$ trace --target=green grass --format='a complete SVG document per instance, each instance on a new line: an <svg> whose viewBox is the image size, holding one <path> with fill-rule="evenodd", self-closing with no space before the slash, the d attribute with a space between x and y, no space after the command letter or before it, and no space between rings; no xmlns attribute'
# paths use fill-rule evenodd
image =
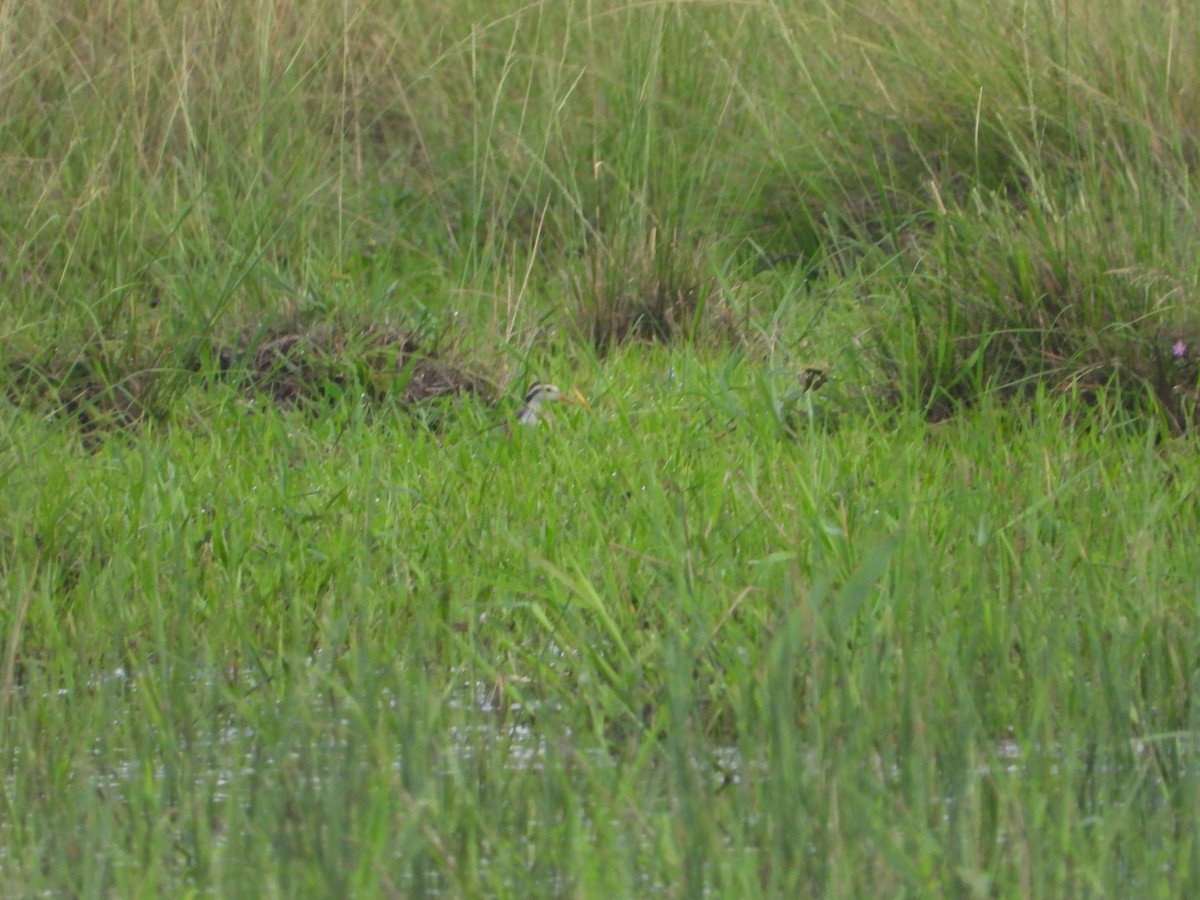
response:
<svg viewBox="0 0 1200 900"><path fill-rule="evenodd" d="M1200 395L1195 183L1198 37L1184 12L1123 2L964 9L951 0L855 7L820 4L403 4L163 6L120 0L0 11L1 114L0 396L0 893L6 896L1187 896L1200 878L1192 691L1199 667L1195 408ZM526 383L536 378L580 387L592 408L558 410L552 429L506 434Z"/></svg>

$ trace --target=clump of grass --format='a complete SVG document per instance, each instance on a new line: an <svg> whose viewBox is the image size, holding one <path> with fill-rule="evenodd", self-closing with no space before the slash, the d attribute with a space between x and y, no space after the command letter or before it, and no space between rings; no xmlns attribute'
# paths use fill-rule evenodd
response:
<svg viewBox="0 0 1200 900"><path fill-rule="evenodd" d="M712 272L706 248L678 233L661 239L656 229L651 228L647 234L611 244L601 240L587 251L579 267L583 270L569 281L570 315L574 330L602 356L631 341L669 343L680 340L689 341L704 336L730 337L736 334L728 304Z"/></svg>
<svg viewBox="0 0 1200 900"><path fill-rule="evenodd" d="M1119 224L1138 214L1108 192L1108 202L1098 209L1080 202L1067 212L1028 203L1021 218L1015 221L1008 203L976 217L948 215L940 219L936 236L924 242L911 274L896 280L902 295L898 308L903 325L881 325L873 335L883 368L897 393L938 418L995 390L1010 398L1030 396L1039 389L1067 392L1087 401L1107 392L1146 414L1163 417L1171 430L1192 428L1198 387L1191 347L1198 325L1189 303L1192 278L1182 274L1185 235L1193 231L1185 215L1189 204L1175 204L1178 217L1161 241L1145 242L1142 230L1127 231Z"/></svg>
<svg viewBox="0 0 1200 900"><path fill-rule="evenodd" d="M794 120L798 162L782 165L783 187L760 193L760 213L793 236L796 254L844 277L871 270L867 296L878 311L873 334L884 391L939 418L997 388L1014 398L1044 387L1094 399L1105 389L1178 431L1191 427L1196 385L1186 357L1163 353L1197 327L1186 300L1198 287L1188 248L1194 244L1195 93L1187 86L1194 59L1174 69L1166 55L1176 33L1171 19L1139 26L1133 6L1118 2L1104 23L1065 10L1062 20L1031 8L1020 21L960 16L951 4L912 9L796 15L829 37L829 49L791 57L812 85L797 105L805 121ZM1154 72L1167 71L1181 102L1168 102ZM846 33L863 47L844 59ZM1147 121L1154 139L1143 139Z"/></svg>

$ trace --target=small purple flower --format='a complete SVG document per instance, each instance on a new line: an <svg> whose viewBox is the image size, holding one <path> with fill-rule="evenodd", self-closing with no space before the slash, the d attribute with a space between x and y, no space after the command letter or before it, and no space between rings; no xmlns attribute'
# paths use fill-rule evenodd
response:
<svg viewBox="0 0 1200 900"><path fill-rule="evenodd" d="M1188 346L1183 339L1179 339L1172 345L1172 356L1176 358L1181 358L1187 353Z"/></svg>

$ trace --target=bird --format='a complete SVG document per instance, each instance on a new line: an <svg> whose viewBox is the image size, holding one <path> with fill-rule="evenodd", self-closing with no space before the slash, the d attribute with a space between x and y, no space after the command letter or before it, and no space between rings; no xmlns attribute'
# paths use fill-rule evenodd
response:
<svg viewBox="0 0 1200 900"><path fill-rule="evenodd" d="M516 422L519 426L534 427L549 419L551 404L560 403L578 404L587 407L588 403L578 389L572 388L571 393L565 393L552 383L534 382L529 388L524 399L524 403L515 414Z"/></svg>

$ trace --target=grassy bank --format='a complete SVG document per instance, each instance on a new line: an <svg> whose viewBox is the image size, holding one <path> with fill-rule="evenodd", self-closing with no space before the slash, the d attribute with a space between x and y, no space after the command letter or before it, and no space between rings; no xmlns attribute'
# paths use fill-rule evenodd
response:
<svg viewBox="0 0 1200 900"><path fill-rule="evenodd" d="M964 11L948 0L914 0L885 12L811 4L349 4L317 10L286 3L157 7L134 1L4 10L0 332L5 393L0 409L2 759L0 890L11 896L785 895L1173 896L1196 881L1195 679L1197 319L1195 309L1196 28L1181 9L1041 4ZM553 428L507 436L505 425L534 377L579 386L592 408L558 411Z"/></svg>

